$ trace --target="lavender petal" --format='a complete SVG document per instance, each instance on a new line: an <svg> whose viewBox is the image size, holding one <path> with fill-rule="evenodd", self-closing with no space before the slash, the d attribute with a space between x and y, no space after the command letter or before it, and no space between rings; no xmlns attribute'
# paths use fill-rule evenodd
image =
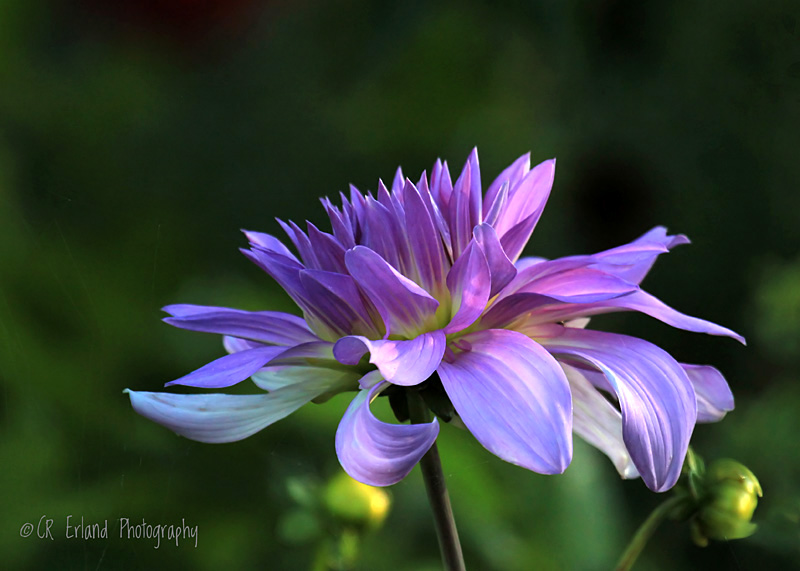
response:
<svg viewBox="0 0 800 571"><path fill-rule="evenodd" d="M369 404L389 383L378 383L368 390L362 389L350 404L341 421L336 433L336 451L341 465L350 476L363 483L375 486L387 486L399 482L410 472L432 445L438 435L439 427L436 418L429 424L417 424L405 425L385 423L379 420L371 413Z"/></svg>
<svg viewBox="0 0 800 571"><path fill-rule="evenodd" d="M352 333L362 334L370 336L379 336L384 333L379 324L375 324L371 316L377 310L367 307L355 280L350 275L318 270L304 270L299 273L301 283L304 287L309 304L313 307L313 314L318 316L336 332L336 338Z"/></svg>
<svg viewBox="0 0 800 571"><path fill-rule="evenodd" d="M253 395L203 394L178 394L154 392L142 392L126 390L137 413L190 439L208 443L221 443L241 440L284 418L302 406L331 389L326 380L310 380L279 389L268 394Z"/></svg>
<svg viewBox="0 0 800 571"><path fill-rule="evenodd" d="M673 486L679 477L697 415L697 406L694 390L685 372L672 357L659 348L640 339L615 334L571 328L561 328L561 335L540 340L545 347L558 358L575 359L603 372L619 400L622 416L624 441L636 467L648 487L657 492L665 491Z"/></svg>
<svg viewBox="0 0 800 571"><path fill-rule="evenodd" d="M166 386L175 385L180 385L204 388L221 388L231 386L240 382L251 376L272 359L286 350L284 346L263 346L257 348L241 351L227 355L213 361L185 376L167 383Z"/></svg>
<svg viewBox="0 0 800 571"><path fill-rule="evenodd" d="M480 443L490 451L504 460L540 473L551 474L563 472L570 462L572 454L572 403L568 382L561 368L552 356L533 340L515 331L501 330L485 330L465 335L454 343L454 348L462 350L451 359L443 361L437 370L444 388L461 419Z"/></svg>
<svg viewBox="0 0 800 571"><path fill-rule="evenodd" d="M719 421L730 411L734 409L734 397L724 377L716 368L709 366L687 364L681 363L681 366L687 374L694 388L697 399L698 413L697 422L707 423Z"/></svg>
<svg viewBox="0 0 800 571"><path fill-rule="evenodd" d="M637 478L639 474L625 445L623 438L621 413L589 382L579 369L561 362L561 365L569 382L573 400L573 431L584 440L605 454L611 460L621 477L626 479Z"/></svg>
<svg viewBox="0 0 800 571"><path fill-rule="evenodd" d="M177 304L164 307L163 310L172 316L164 319L165 323L188 330L234 336L264 343L280 345L293 345L318 339L310 330L302 318L281 312L265 311L253 312L221 307L204 306L185 304Z"/></svg>
<svg viewBox="0 0 800 571"><path fill-rule="evenodd" d="M419 191L407 182L405 209L405 224L412 254L415 261L416 273L419 277L419 283L427 291L435 293L444 281L446 263L444 250L441 237L430 211Z"/></svg>
<svg viewBox="0 0 800 571"><path fill-rule="evenodd" d="M419 384L431 376L441 362L446 346L446 339L444 331L435 331L422 334L410 340L371 340L362 336L348 336L341 339L334 346L333 352L338 362L349 365L357 365L365 353L370 352L369 361L379 369L384 379L394 384L407 386Z"/></svg>
<svg viewBox="0 0 800 571"><path fill-rule="evenodd" d="M555 169L555 159L539 164L526 174L516 187L510 189L504 211L499 215L494 227L509 258L514 261L518 258L531 235L543 211L553 184Z"/></svg>
<svg viewBox="0 0 800 571"><path fill-rule="evenodd" d="M480 247L487 261L491 278L491 284L490 297L493 297L511 282L517 273L517 270L513 263L509 260L502 248L499 238L493 228L489 225L484 223L476 226L473 231L473 237Z"/></svg>
<svg viewBox="0 0 800 571"><path fill-rule="evenodd" d="M375 306L386 324L386 335L397 334L412 337L416 336L417 331L433 317L439 304L434 298L418 285L401 274L375 252L363 246L357 246L347 252L345 258L348 269L359 285Z"/></svg>
<svg viewBox="0 0 800 571"><path fill-rule="evenodd" d="M489 299L491 284L490 270L486 259L476 241L472 241L455 263L449 272L446 280L452 302L452 319L445 329L445 333L451 333L463 330L476 321L484 310Z"/></svg>
<svg viewBox="0 0 800 571"><path fill-rule="evenodd" d="M490 185L487 190L484 202L484 219L486 219L490 211L494 209L494 205L496 198L504 184L511 188L515 188L518 184L530 170L530 153L526 153L520 157L508 167L502 171Z"/></svg>
<svg viewBox="0 0 800 571"><path fill-rule="evenodd" d="M458 258L467 246L471 239L474 226L480 223L482 194L477 149L473 149L465 166L454 187L449 203L448 218L454 258Z"/></svg>

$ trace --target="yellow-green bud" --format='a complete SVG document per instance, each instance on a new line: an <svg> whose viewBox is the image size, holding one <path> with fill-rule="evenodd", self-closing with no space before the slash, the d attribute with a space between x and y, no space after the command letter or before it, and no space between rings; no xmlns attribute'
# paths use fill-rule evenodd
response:
<svg viewBox="0 0 800 571"><path fill-rule="evenodd" d="M754 533L757 526L750 522L758 502L758 497L762 497L762 490L757 478L748 468L733 460L722 459L714 462L707 469L704 480L706 494L692 522L692 535L698 545L707 545L708 539L727 540L747 537Z"/></svg>
<svg viewBox="0 0 800 571"><path fill-rule="evenodd" d="M368 528L376 528L381 525L388 513L391 502L389 494L381 488L372 487L352 479L342 471L330 481L323 492L322 496L323 504L334 517L347 524Z"/></svg>

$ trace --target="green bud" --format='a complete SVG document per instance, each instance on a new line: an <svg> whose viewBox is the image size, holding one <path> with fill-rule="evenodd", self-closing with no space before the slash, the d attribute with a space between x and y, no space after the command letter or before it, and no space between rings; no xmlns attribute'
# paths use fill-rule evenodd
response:
<svg viewBox="0 0 800 571"><path fill-rule="evenodd" d="M381 525L388 513L391 502L389 494L383 489L366 485L351 478L342 471L331 480L325 488L322 495L322 503L334 517L346 524L366 528L376 528Z"/></svg>
<svg viewBox="0 0 800 571"><path fill-rule="evenodd" d="M748 468L733 460L721 459L712 463L706 471L703 484L705 493L692 522L692 535L696 544L703 546L707 545L709 539L723 540L738 539L750 536L755 532L757 526L750 522L758 502L758 497L762 497L762 489L756 477Z"/></svg>

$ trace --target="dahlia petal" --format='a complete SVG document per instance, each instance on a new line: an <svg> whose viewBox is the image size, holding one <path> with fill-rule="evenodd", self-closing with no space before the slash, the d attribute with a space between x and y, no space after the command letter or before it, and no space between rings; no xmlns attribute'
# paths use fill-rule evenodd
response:
<svg viewBox="0 0 800 571"><path fill-rule="evenodd" d="M290 239L299 253L303 263L307 267L316 269L320 269L320 262L317 255L317 251L313 248L307 235L291 220L288 224L280 219L276 219L279 224Z"/></svg>
<svg viewBox="0 0 800 571"><path fill-rule="evenodd" d="M518 332L506 330L485 330L465 335L455 342L455 348L464 349L449 362L443 361L437 371L447 394L463 422L484 447L504 460L540 473L551 474L563 472L570 462L572 454L572 405L569 387L565 374L553 357L536 342Z"/></svg>
<svg viewBox="0 0 800 571"><path fill-rule="evenodd" d="M484 214L483 223L494 227L499 217L505 210L509 192L509 184L507 180L500 188L494 198L490 209Z"/></svg>
<svg viewBox="0 0 800 571"><path fill-rule="evenodd" d="M284 387L296 384L305 380L314 378L320 368L314 367L292 366L276 366L274 367L266 367L261 369L251 376L251 379L257 387L265 391L271 392ZM332 370L328 369L328 371L335 372Z"/></svg>
<svg viewBox="0 0 800 571"><path fill-rule="evenodd" d="M260 248L264 250L274 252L284 256L298 263L299 262L293 253L277 238L269 234L251 231L241 230L245 235L252 246Z"/></svg>
<svg viewBox="0 0 800 571"><path fill-rule="evenodd" d="M358 333L373 336L378 336L384 333L376 327L354 279L349 275L317 270L305 270L300 272L300 280L315 314L318 315L334 328L338 337L351 333Z"/></svg>
<svg viewBox="0 0 800 571"><path fill-rule="evenodd" d="M341 339L334 345L333 354L341 364L356 365L365 353L370 352L370 362L378 367L384 379L394 384L406 386L419 384L431 376L441 362L446 346L446 338L444 331L432 331L408 340L371 340L362 336L348 336Z"/></svg>
<svg viewBox="0 0 800 571"><path fill-rule="evenodd" d="M476 241L471 241L460 257L456 261L448 273L446 281L452 301L452 319L445 329L445 333L451 333L463 330L480 317L488 302L491 288L491 279L489 266L481 250Z"/></svg>
<svg viewBox="0 0 800 571"><path fill-rule="evenodd" d="M373 251L383 258L389 264L401 272L405 269L401 261L401 248L404 247L405 237L393 211L371 197L367 197L364 209L365 218L362 222L363 234L361 238L361 248L365 247Z"/></svg>
<svg viewBox="0 0 800 571"><path fill-rule="evenodd" d="M174 431L183 436L197 441L209 443L221 443L241 440L284 418L308 402L330 390L328 381L316 379L281 388L268 394L255 395L201 394L179 394L152 392L142 392L126 390L137 413Z"/></svg>
<svg viewBox="0 0 800 571"><path fill-rule="evenodd" d="M389 191L384 184L382 180L379 180L378 184L377 201L379 203L386 209L396 221L398 212L397 210L398 204L395 199L393 201L394 194L390 194Z"/></svg>
<svg viewBox="0 0 800 571"><path fill-rule="evenodd" d="M493 297L512 281L517 272L516 268L506 255L494 229L489 225L485 223L476 226L473 231L473 236L475 240L479 245L488 263L491 279L491 286L490 297Z"/></svg>
<svg viewBox="0 0 800 571"><path fill-rule="evenodd" d="M674 327L689 331L733 338L745 345L745 339L734 331L711 322L684 314L668 306L653 296L641 290L637 290L630 293L591 303L572 303L560 302L548 296L530 293L515 293L496 301L482 319L482 323L487 327L496 327L505 326L513 322L515 329L528 331L542 324L573 320L579 318L619 311L639 311Z"/></svg>
<svg viewBox="0 0 800 571"><path fill-rule="evenodd" d="M697 406L694 390L685 372L672 357L659 348L640 339L609 333L571 328L562 328L559 336L540 340L545 347L558 358L564 356L581 361L603 372L619 400L622 413L623 439L637 469L648 487L657 492L665 491L673 486L679 477L697 415Z"/></svg>
<svg viewBox="0 0 800 571"><path fill-rule="evenodd" d="M350 193L350 202L351 218L353 223L354 229L359 226L363 228L365 216L366 198L353 184L349 185ZM357 243L358 241L358 235L357 238Z"/></svg>
<svg viewBox="0 0 800 571"><path fill-rule="evenodd" d="M290 366L330 367L337 368L338 363L333 355L333 343L328 341L316 340L289 347L284 346L264 365L269 367ZM225 336L222 341L227 353L234 353L262 347L262 344L247 340L229 336Z"/></svg>
<svg viewBox="0 0 800 571"><path fill-rule="evenodd" d="M542 257L532 256L525 256L527 257L520 258L515 262L515 266L518 270L518 274L524 270L537 264L547 261L547 259Z"/></svg>
<svg viewBox="0 0 800 571"><path fill-rule="evenodd" d="M530 170L530 153L526 153L520 157L498 175L488 188L484 200L484 219L488 219L488 212L495 209L495 201L504 184L511 189L516 186Z"/></svg>
<svg viewBox="0 0 800 571"><path fill-rule="evenodd" d="M636 240L628 244L590 255L569 256L553 260L547 260L540 258L525 258L516 262L518 273L503 294L507 295L519 291L526 291L529 284L551 274L584 268L605 272L632 284L638 285L652 266L657 257L677 245L688 243L688 239L682 235L668 236L664 227L656 227Z"/></svg>
<svg viewBox="0 0 800 571"><path fill-rule="evenodd" d="M333 351L334 343L325 341L315 341L297 345L293 347L288 348L273 357L267 364L270 366L289 365L304 366L308 365L315 366L331 366L335 367L337 362L334 356Z"/></svg>
<svg viewBox="0 0 800 571"><path fill-rule="evenodd" d="M357 225L357 216L353 204L341 190L339 193L342 206L342 214L343 218L354 232L355 232ZM350 185L351 194L354 187Z"/></svg>
<svg viewBox="0 0 800 571"><path fill-rule="evenodd" d="M529 287L534 283L548 276L588 266L589 262L588 256L579 258L577 257L569 257L552 260L547 260L542 258L530 257L523 258L516 261L515 266L518 272L502 293L502 297L523 291L529 291Z"/></svg>
<svg viewBox="0 0 800 571"><path fill-rule="evenodd" d="M337 241L346 249L351 248L355 246L355 240L349 219L344 213L339 211L331 202L327 197L321 200L331 223L333 234Z"/></svg>
<svg viewBox="0 0 800 571"><path fill-rule="evenodd" d="M562 324L566 327L571 327L583 329L586 328L589 323L591 318L587 317L577 318L572 320L566 321Z"/></svg>
<svg viewBox="0 0 800 571"><path fill-rule="evenodd" d="M718 336L726 336L735 339L741 343L746 344L744 337L729 329L708 321L684 314L668 306L655 297L643 291L639 290L623 296L599 302L600 306L638 311L646 314L674 327L684 330Z"/></svg>
<svg viewBox="0 0 800 571"><path fill-rule="evenodd" d="M510 259L516 260L534 229L543 211L553 184L555 169L555 159L551 159L536 166L515 186L510 188L509 194L504 211L499 215L494 227ZM513 234L506 238L509 233Z"/></svg>
<svg viewBox="0 0 800 571"><path fill-rule="evenodd" d="M516 293L495 301L481 319L481 327L489 329L504 328L513 323L515 330L522 330L516 325L537 325L544 321L550 323L557 321L548 317L540 317L539 312L545 307L555 305L562 308L564 304L550 297L536 293Z"/></svg>
<svg viewBox="0 0 800 571"><path fill-rule="evenodd" d="M177 304L164 307L162 310L172 315L163 320L168 324L187 330L227 335L277 345L292 345L317 340L316 336L311 332L303 319L293 315L279 312L267 311L254 312L221 307L205 306L185 304Z"/></svg>
<svg viewBox="0 0 800 571"><path fill-rule="evenodd" d="M378 202L380 203L390 211L394 211L394 205L389 191L386 187L382 180L378 180Z"/></svg>
<svg viewBox="0 0 800 571"><path fill-rule="evenodd" d="M272 359L286 350L284 346L262 346L257 348L241 351L227 355L213 361L185 376L167 383L166 387L174 384L204 388L221 388L231 386L240 382L251 376Z"/></svg>
<svg viewBox="0 0 800 571"><path fill-rule="evenodd" d="M431 175L431 183L430 192L442 212L448 212L448 208L453 190L449 169L446 161L437 160L433 167Z"/></svg>
<svg viewBox="0 0 800 571"><path fill-rule="evenodd" d="M621 477L626 479L637 478L639 474L623 441L622 422L621 414L586 378L578 369L562 362L561 365L569 382L573 400L573 431L584 440L605 454L611 460Z"/></svg>
<svg viewBox="0 0 800 571"><path fill-rule="evenodd" d="M346 273L346 267L344 261L345 250L335 237L330 234L321 231L311 223L307 221L307 235L312 248L317 254L317 258L320 270L339 273Z"/></svg>
<svg viewBox="0 0 800 571"><path fill-rule="evenodd" d="M363 483L374 486L387 486L397 483L409 473L433 444L439 432L439 426L436 418L430 424L413 424L409 425L391 424L380 421L371 413L369 404L389 383L378 383L368 390L361 390L353 400L342 418L336 433L336 452L343 469L353 478Z"/></svg>
<svg viewBox="0 0 800 571"><path fill-rule="evenodd" d="M450 233L445 217L440 208L440 205L429 187L424 172L417 186L417 189L422 199L429 211L431 218L434 222L437 229L444 248L445 252L452 257L452 251ZM433 185L434 179L432 175L431 184Z"/></svg>
<svg viewBox="0 0 800 571"><path fill-rule="evenodd" d="M359 379L358 383L362 389L370 389L377 384L383 382L384 380L379 370L375 369L367 373Z"/></svg>
<svg viewBox="0 0 800 571"><path fill-rule="evenodd" d="M500 238L503 248L510 260L516 261L527 244L533 231L538 215L532 214L527 218L520 222L505 232Z"/></svg>
<svg viewBox="0 0 800 571"><path fill-rule="evenodd" d="M576 269L550 274L531 282L521 289L519 293L538 293L565 303L587 303L614 298L636 291L639 287L618 277L601 271L584 268Z"/></svg>
<svg viewBox="0 0 800 571"><path fill-rule="evenodd" d="M350 273L375 306L386 324L386 336L397 334L413 337L421 325L434 315L439 303L418 285L401 274L375 252L363 246L357 246L346 253L345 260Z"/></svg>
<svg viewBox="0 0 800 571"><path fill-rule="evenodd" d="M245 339L229 336L223 336L223 345L227 353L234 353L251 349L254 349L263 346L263 344Z"/></svg>
<svg viewBox="0 0 800 571"><path fill-rule="evenodd" d="M392 188L393 193L401 191L405 183L405 178L403 174L402 168L398 166L393 179Z"/></svg>
<svg viewBox="0 0 800 571"><path fill-rule="evenodd" d="M685 364L680 364L687 374L696 394L698 410L697 422L715 422L722 419L728 412L734 409L734 397L724 377L716 368L709 366Z"/></svg>
<svg viewBox="0 0 800 571"><path fill-rule="evenodd" d="M415 261L420 283L427 291L434 291L444 282L445 262L445 255L441 239L430 211L420 193L416 188L409 184L410 188L406 190L405 211L405 224L412 254Z"/></svg>
<svg viewBox="0 0 800 571"><path fill-rule="evenodd" d="M594 259L592 267L614 274L632 283L639 284L650 270L659 255L667 252L676 246L689 243L689 239L684 235L668 235L665 227L659 226L652 229L631 243L589 256Z"/></svg>
<svg viewBox="0 0 800 571"><path fill-rule="evenodd" d="M345 370L316 366L268 366L258 371L251 377L254 384L264 391L275 391L284 387L300 384L312 380L323 382L329 387L325 394L336 393L357 388L360 376L355 370ZM316 396L314 402L319 402L321 396Z"/></svg>
<svg viewBox="0 0 800 571"><path fill-rule="evenodd" d="M454 258L459 257L462 252L466 248L472 237L472 230L474 226L480 223L482 194L477 149L473 148L468 160L453 189L452 197L449 202L449 224Z"/></svg>
<svg viewBox="0 0 800 571"><path fill-rule="evenodd" d="M533 257L524 258L515 262L518 272L513 280L504 290L503 297L519 292L532 292L543 293L545 289L537 284L557 283L559 278L568 280L576 278L570 276L570 272L577 272L574 276L599 276L603 274L608 276L607 280L617 280L618 285L615 289L635 290L637 285L619 276L617 272L618 266L611 264L597 264L595 256L571 256L550 260ZM597 272L584 274L580 272Z"/></svg>
<svg viewBox="0 0 800 571"><path fill-rule="evenodd" d="M256 248L251 250L241 249L242 253L273 278L302 309L306 310L308 305L306 292L300 281L299 272L306 268L294 258L271 250Z"/></svg>

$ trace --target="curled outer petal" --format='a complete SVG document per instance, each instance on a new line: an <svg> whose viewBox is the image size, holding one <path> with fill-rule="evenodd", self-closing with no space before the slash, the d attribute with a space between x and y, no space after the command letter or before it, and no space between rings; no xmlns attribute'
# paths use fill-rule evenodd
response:
<svg viewBox="0 0 800 571"><path fill-rule="evenodd" d="M419 461L435 441L439 431L439 426L436 418L430 424L413 424L409 425L391 424L380 421L370 412L369 403L389 384L384 382L373 385L370 389L362 389L350 404L339 425L336 435L336 449L339 460L345 471L353 478L366 484L376 486L386 486L394 484L403 479Z"/></svg>
<svg viewBox="0 0 800 571"><path fill-rule="evenodd" d="M568 379L573 399L573 429L576 434L608 456L622 478L629 479L639 477L638 472L625 445L623 438L621 413L594 387L579 369L562 362L561 365Z"/></svg>
<svg viewBox="0 0 800 571"><path fill-rule="evenodd" d="M640 339L609 333L565 327L553 327L560 333L550 338L539 338L540 342L559 359L576 360L602 372L619 400L622 414L623 439L637 469L648 487L657 492L665 491L673 486L679 477L697 415L697 407L695 393L685 372L673 358L661 349Z"/></svg>
<svg viewBox="0 0 800 571"><path fill-rule="evenodd" d="M361 336L348 336L341 339L334 345L334 355L339 362L349 365L356 365L365 353L370 352L370 362L377 366L384 379L394 384L407 386L419 384L431 376L441 362L446 346L446 337L443 331L439 330L422 334L410 340L371 340Z"/></svg>
<svg viewBox="0 0 800 571"><path fill-rule="evenodd" d="M716 368L709 366L685 364L681 363L681 366L687 374L696 394L698 410L697 422L706 423L721 420L726 414L734 408L734 397L727 383L722 375Z"/></svg>

